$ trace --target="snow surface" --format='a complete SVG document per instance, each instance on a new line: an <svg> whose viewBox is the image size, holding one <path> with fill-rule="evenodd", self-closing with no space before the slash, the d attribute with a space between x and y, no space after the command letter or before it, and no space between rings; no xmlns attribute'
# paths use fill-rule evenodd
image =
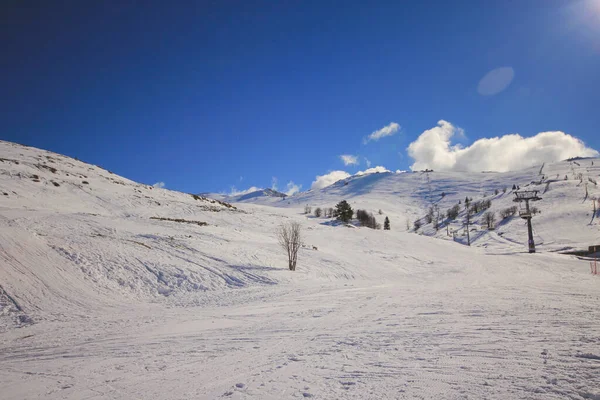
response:
<svg viewBox="0 0 600 400"><path fill-rule="evenodd" d="M281 200L264 196L254 200L264 204L236 203L233 207L213 200L135 183L98 167L46 151L0 141L0 399L188 399L192 398L259 399L309 398L322 399L482 398L495 399L600 399L600 277L591 275L588 261L560 254L557 250L599 244L598 226L581 183L572 176L581 172L594 179L600 172L588 160L544 166L547 178L569 174L569 180L552 182L538 206L543 212L533 219L540 251L533 255L525 253L526 230L518 217L504 222L493 232L478 230L471 248L426 225L421 235L406 231L405 221L422 217L430 201L438 202L443 210L465 196L493 198L493 209L513 205L510 191L493 195L494 189L540 180L539 168L506 174L430 173L431 194L424 173L369 174ZM345 197L355 207L381 211L392 221L392 230L351 229L326 219L302 215L305 204L330 207ZM288 271L284 252L279 249L274 231L281 222L294 220L302 224L306 246L300 250L297 272ZM598 194L596 187L590 184L588 198ZM172 222L165 218L207 223Z"/></svg>

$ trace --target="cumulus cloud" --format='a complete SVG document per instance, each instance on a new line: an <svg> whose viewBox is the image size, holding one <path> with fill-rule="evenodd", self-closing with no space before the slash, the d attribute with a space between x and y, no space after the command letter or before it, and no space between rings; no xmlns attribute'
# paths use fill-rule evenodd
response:
<svg viewBox="0 0 600 400"><path fill-rule="evenodd" d="M525 138L517 134L509 134L499 137L479 139L469 146L465 147L451 144L452 137L460 133L461 129L448 122L440 119L437 126L425 131L413 142L408 146L408 153L415 161L411 167L412 170L432 169L437 170L470 171L495 171L502 172L521 169L548 162L554 162L577 156L592 157L600 155L596 150L586 147L582 141L570 135L560 131L541 132L532 137Z"/></svg>
<svg viewBox="0 0 600 400"><path fill-rule="evenodd" d="M377 173L392 172L382 166L375 166L377 167L370 168L364 171L359 171L354 175L356 176L360 176L368 174Z"/></svg>
<svg viewBox="0 0 600 400"><path fill-rule="evenodd" d="M489 71L479 82L477 90L480 95L489 96L497 94L505 90L511 83L514 77L514 71L512 67L501 67Z"/></svg>
<svg viewBox="0 0 600 400"><path fill-rule="evenodd" d="M359 164L358 157L353 155L341 155L339 156L345 166L352 165L357 165Z"/></svg>
<svg viewBox="0 0 600 400"><path fill-rule="evenodd" d="M350 177L350 174L344 171L336 170L338 171L333 171L327 174L318 176L316 177L315 181L312 182L311 189L320 189L329 186L338 181Z"/></svg>
<svg viewBox="0 0 600 400"><path fill-rule="evenodd" d="M295 184L293 181L289 181L287 185L287 189L285 193L286 195L290 196L300 191L302 187L302 185Z"/></svg>
<svg viewBox="0 0 600 400"><path fill-rule="evenodd" d="M238 190L234 187L236 186L231 186L231 189L229 195L232 196L236 196L248 194L256 191L263 190L262 188L257 187L253 186L245 190Z"/></svg>
<svg viewBox="0 0 600 400"><path fill-rule="evenodd" d="M370 141L376 141L384 137L393 135L400 129L400 125L395 122L391 122L390 124L380 129L373 132L363 140L363 143L366 144Z"/></svg>
<svg viewBox="0 0 600 400"><path fill-rule="evenodd" d="M152 185L153 187L158 188L165 188L165 183L161 181L162 182L157 182Z"/></svg>

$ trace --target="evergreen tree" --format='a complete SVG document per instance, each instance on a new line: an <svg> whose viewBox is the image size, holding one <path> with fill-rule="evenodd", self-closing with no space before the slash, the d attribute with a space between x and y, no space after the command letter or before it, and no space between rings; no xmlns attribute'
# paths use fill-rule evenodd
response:
<svg viewBox="0 0 600 400"><path fill-rule="evenodd" d="M386 216L385 220L384 221L384 230L390 230L390 222L388 217Z"/></svg>
<svg viewBox="0 0 600 400"><path fill-rule="evenodd" d="M349 204L346 200L343 200L337 204L334 211L334 216L335 216L337 220L347 223L351 220L354 212Z"/></svg>

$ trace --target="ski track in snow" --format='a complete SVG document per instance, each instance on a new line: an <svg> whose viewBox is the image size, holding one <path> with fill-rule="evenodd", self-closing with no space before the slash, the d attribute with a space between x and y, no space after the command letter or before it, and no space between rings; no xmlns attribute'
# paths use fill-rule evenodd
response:
<svg viewBox="0 0 600 400"><path fill-rule="evenodd" d="M0 233L0 399L307 399L600 399L600 279L590 274L588 263L552 252L561 247L580 246L596 231L582 205L565 207L565 199L581 197L564 182L551 183L542 216L534 222L542 253L526 255L519 219L503 223L496 232L481 232L471 249L425 227L423 236L402 232L405 219L424 211L423 175L411 174L401 177L378 174L285 200L252 198L256 204L238 204L238 210L180 193L140 185L102 169L56 154L0 141L0 193ZM352 195L354 206L376 210L382 207L392 218L392 232L350 229L299 214L305 203L328 207L345 195ZM444 175L431 180L449 204L470 191L488 190L518 179L524 185L533 171L495 175L485 179ZM286 258L279 248L273 230L286 219L300 221L308 247L301 249L297 272L286 271ZM149 219L153 216L208 222L205 226ZM561 175L569 173L568 164L547 165L544 170ZM508 193L494 201L501 206L510 202Z"/></svg>
<svg viewBox="0 0 600 400"><path fill-rule="evenodd" d="M591 356L600 346L600 331L591 316L598 316L592 297L567 292L557 280L550 285L522 290L487 282L485 287L465 285L457 278L446 286L428 289L402 284L309 288L302 287L296 292L279 293L250 304L223 308L183 309L91 321L83 328L81 321L34 326L28 331L29 337L20 332L9 344L3 343L0 361L3 366L0 376L12 398L286 398L303 397L305 392L316 398L584 398L586 393L593 395L600 385L599 360Z"/></svg>

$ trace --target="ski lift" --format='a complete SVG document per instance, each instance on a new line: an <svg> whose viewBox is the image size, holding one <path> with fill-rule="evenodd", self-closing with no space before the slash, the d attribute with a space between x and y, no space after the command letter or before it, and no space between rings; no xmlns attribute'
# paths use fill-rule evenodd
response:
<svg viewBox="0 0 600 400"><path fill-rule="evenodd" d="M528 231L529 241L528 239L529 249L529 253L535 253L535 244L533 238L533 233L531 221L532 219L532 214L529 203L531 201L536 201L543 200L537 195L539 191L535 190L531 191L518 191L514 192L515 196L514 201L519 203L519 216L527 221ZM526 204L523 208L523 201Z"/></svg>
<svg viewBox="0 0 600 400"><path fill-rule="evenodd" d="M518 210L519 216L523 219L525 219L532 218L532 214L528 203L521 201L519 201L519 212Z"/></svg>
<svg viewBox="0 0 600 400"><path fill-rule="evenodd" d="M532 214L530 210L526 209L521 203L520 205L519 216L523 219L525 219L532 218Z"/></svg>
<svg viewBox="0 0 600 400"><path fill-rule="evenodd" d="M538 191L518 191L514 193L516 197L515 197L514 201L519 203L519 216L524 219L532 218L532 213L529 205L529 201L538 201L542 199L537 195Z"/></svg>

